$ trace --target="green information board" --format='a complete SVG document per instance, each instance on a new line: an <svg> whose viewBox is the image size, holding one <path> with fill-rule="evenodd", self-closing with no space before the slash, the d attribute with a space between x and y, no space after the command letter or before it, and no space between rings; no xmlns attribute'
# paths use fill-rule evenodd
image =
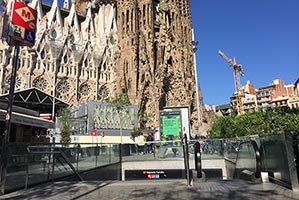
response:
<svg viewBox="0 0 299 200"><path fill-rule="evenodd" d="M169 138L167 137L169 136L175 136L178 140L180 137L182 132L181 119L181 111L179 110L163 110L159 112L159 118L160 126L161 140Z"/></svg>
<svg viewBox="0 0 299 200"><path fill-rule="evenodd" d="M163 127L163 134L166 135L180 135L180 125L179 127L180 121L180 117L178 116L175 117L167 118L162 119Z"/></svg>

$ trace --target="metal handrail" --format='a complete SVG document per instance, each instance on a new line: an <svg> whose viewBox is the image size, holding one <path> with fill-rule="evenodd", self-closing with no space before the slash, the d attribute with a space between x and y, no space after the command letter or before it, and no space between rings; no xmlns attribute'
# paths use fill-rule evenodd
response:
<svg viewBox="0 0 299 200"><path fill-rule="evenodd" d="M70 161L65 154L61 148L59 148L60 153L63 158L71 168L73 171L77 176L80 180L80 181L84 181L84 180L74 167L71 163Z"/></svg>
<svg viewBox="0 0 299 200"><path fill-rule="evenodd" d="M56 154L60 154L66 163L67 163L74 173L80 180L80 181L84 181L84 180L80 174L77 171L68 158L61 148L54 147L50 145L51 146L47 146L43 145L45 146L28 146L27 148L27 152L31 154L48 154L53 156ZM28 161L28 166L26 172L26 177L25 188L27 188L28 179L29 173L29 163ZM54 169L54 161L52 164L52 175L53 177ZM40 150L40 149L44 149L45 151ZM36 149L40 151L33 150Z"/></svg>
<svg viewBox="0 0 299 200"><path fill-rule="evenodd" d="M61 152L59 151L51 151L53 147L51 146L28 146L27 148L27 152L31 154L58 154ZM31 148L38 149L50 149L50 151L32 151Z"/></svg>
<svg viewBox="0 0 299 200"><path fill-rule="evenodd" d="M256 167L255 176L256 178L260 178L261 176L261 157L258 145L257 145L256 141L252 140L248 141L245 141L240 143L238 147L239 150L240 148L240 146L244 144L249 143L251 144L254 150L256 161ZM236 161L237 163L239 156L239 152L241 151L238 151L237 157L237 161Z"/></svg>
<svg viewBox="0 0 299 200"><path fill-rule="evenodd" d="M202 168L201 155L200 144L201 143L197 142L193 145L194 151L195 165L195 169L197 172L197 178L202 178Z"/></svg>
<svg viewBox="0 0 299 200"><path fill-rule="evenodd" d="M189 151L187 137L186 133L185 132L183 139L182 137L182 141L181 141L183 145L184 160L184 164L186 173L187 185L190 186L191 184L190 170L189 163Z"/></svg>

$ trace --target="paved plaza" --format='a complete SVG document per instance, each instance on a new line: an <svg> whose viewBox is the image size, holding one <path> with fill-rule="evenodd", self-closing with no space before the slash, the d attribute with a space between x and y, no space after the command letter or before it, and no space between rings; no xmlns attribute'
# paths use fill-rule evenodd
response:
<svg viewBox="0 0 299 200"><path fill-rule="evenodd" d="M186 186L186 180L161 180L157 181L151 180L144 180L142 181L122 181L100 182L96 181L92 182L58 182L41 185L26 190L22 190L1 196L0 199L15 200L61 200L85 200L140 200L192 200L199 199L203 200L218 199L216 200L235 199L247 200L256 199L260 200L279 199L299 199L299 194L277 185L271 183L253 184L238 180L231 181L217 180L209 182L196 183L192 186Z"/></svg>

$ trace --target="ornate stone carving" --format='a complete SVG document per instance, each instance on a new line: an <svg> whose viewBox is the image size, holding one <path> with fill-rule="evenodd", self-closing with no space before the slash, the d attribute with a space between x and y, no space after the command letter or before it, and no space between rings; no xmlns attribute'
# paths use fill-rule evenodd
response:
<svg viewBox="0 0 299 200"><path fill-rule="evenodd" d="M53 84L57 84L57 96L64 101L74 105L88 101L102 101L121 92L127 93L132 104L138 105L139 112L145 112L152 117L146 125L158 126L158 110L166 106L190 106L191 122L194 128L196 123L195 86L193 52L191 31L192 27L189 6L189 0L174 1L160 0L100 0L96 1L76 0L75 5L70 5L70 9L62 11L58 4L58 1L54 1L51 8L43 10L40 1L32 1L31 6L40 9L36 36L36 42L33 48L21 47L20 66L18 73L17 88L22 89L36 87L51 95ZM0 74L1 92L3 94L8 91L7 81L11 70L12 56L12 50L0 42L1 58ZM67 79L63 81L58 78L67 76ZM9 64L5 64L5 60L10 60Z"/></svg>
<svg viewBox="0 0 299 200"><path fill-rule="evenodd" d="M48 82L42 77L40 77L36 78L34 81L33 79L33 83L32 86L39 89L43 91L46 90L47 86L48 86Z"/></svg>

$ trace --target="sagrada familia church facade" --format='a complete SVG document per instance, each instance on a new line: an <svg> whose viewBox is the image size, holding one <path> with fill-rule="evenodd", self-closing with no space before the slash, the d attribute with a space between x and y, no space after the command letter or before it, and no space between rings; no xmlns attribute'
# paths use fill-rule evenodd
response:
<svg viewBox="0 0 299 200"><path fill-rule="evenodd" d="M38 0L33 0L28 4L38 11L36 41L34 47L22 47L20 51L15 91L34 87L50 95L53 95L53 86L55 86L56 97L71 105L77 105L89 101L101 102L120 93L128 94L131 104L137 105L139 112L145 112L151 115L148 124L158 124L158 111L164 107L179 106L189 106L190 110L192 130L197 129L196 86L194 64L194 45L192 37L192 25L189 0L104 0L92 1L76 0L72 2L65 0L63 6L59 6L58 0L54 0L52 5L47 5ZM13 48L8 46L4 41L0 43L0 95L8 93L13 57Z"/></svg>

